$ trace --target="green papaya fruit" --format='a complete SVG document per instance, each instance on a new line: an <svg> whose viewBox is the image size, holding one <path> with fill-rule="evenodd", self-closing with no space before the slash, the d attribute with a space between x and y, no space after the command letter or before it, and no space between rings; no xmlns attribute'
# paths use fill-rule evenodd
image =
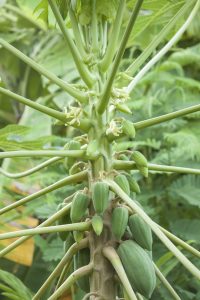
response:
<svg viewBox="0 0 200 300"><path fill-rule="evenodd" d="M140 152L138 151L134 151L131 155L131 159L132 159L135 161L137 168L138 166L143 167L147 167L147 160L144 155Z"/></svg>
<svg viewBox="0 0 200 300"><path fill-rule="evenodd" d="M128 219L128 209L124 207L115 207L112 213L111 225L112 231L117 240L120 240L124 234L127 227Z"/></svg>
<svg viewBox="0 0 200 300"><path fill-rule="evenodd" d="M117 251L131 285L135 292L139 293L148 299L150 298L155 288L156 284L156 276L154 266L152 261L149 256L144 249L139 246L135 241L128 240L121 243Z"/></svg>
<svg viewBox="0 0 200 300"><path fill-rule="evenodd" d="M94 208L96 213L99 214L103 214L103 213L108 206L109 200L109 188L108 184L100 181L99 182L95 182L92 188L92 199Z"/></svg>
<svg viewBox="0 0 200 300"><path fill-rule="evenodd" d="M122 123L122 130L124 134L131 138L134 138L135 136L135 128L132 122L128 120L124 119Z"/></svg>
<svg viewBox="0 0 200 300"><path fill-rule="evenodd" d="M73 140L72 139L69 143L68 142L64 148L64 150L79 150L81 149L81 145L80 142ZM64 161L64 166L65 164L66 169L70 169L75 162L76 162L76 158L70 157L66 157Z"/></svg>
<svg viewBox="0 0 200 300"><path fill-rule="evenodd" d="M127 178L129 183L130 189L131 191L136 193L140 193L140 188L138 184L134 178L130 175L127 175Z"/></svg>
<svg viewBox="0 0 200 300"><path fill-rule="evenodd" d="M134 240L143 248L149 250L147 251L152 251L152 241L153 243L152 236L152 232L150 226L137 214L135 214L129 217L129 227L132 233Z"/></svg>
<svg viewBox="0 0 200 300"><path fill-rule="evenodd" d="M84 238L84 232L80 231L73 231L73 236L75 241L78 243Z"/></svg>
<svg viewBox="0 0 200 300"><path fill-rule="evenodd" d="M114 179L114 180L127 195L130 196L130 188L128 180L124 174L121 174L117 175Z"/></svg>
<svg viewBox="0 0 200 300"><path fill-rule="evenodd" d="M79 222L85 215L87 209L90 202L89 196L85 193L82 191L80 191L76 193L72 201L71 209L70 213L70 217L73 224L74 223Z"/></svg>

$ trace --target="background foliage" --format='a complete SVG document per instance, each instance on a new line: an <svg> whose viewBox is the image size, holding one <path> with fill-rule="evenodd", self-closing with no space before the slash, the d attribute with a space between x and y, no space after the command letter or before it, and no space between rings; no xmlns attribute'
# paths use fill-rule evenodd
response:
<svg viewBox="0 0 200 300"><path fill-rule="evenodd" d="M134 114L129 118L134 122L199 103L200 83L200 12L180 41L160 63L148 73L135 89L130 98L129 105ZM71 56L55 24L55 20L47 8L46 1L15 0L17 1L0 1L0 36L60 77L77 84L79 78ZM142 185L142 192L139 199L152 218L163 226L200 249L200 222L199 218L200 206L200 178L194 175L164 174L153 171L149 179L137 178ZM0 284L3 299L31 299L31 293L36 291L64 253L62 241L54 234L35 237L14 251L5 259L1 259ZM115 148L121 150L133 147L143 151L152 163L200 168L200 113L198 112L138 132L136 141L125 142L121 139ZM70 128L55 125L50 118L0 95L0 151L27 149L60 149L76 132ZM72 103L73 99L4 49L0 48L0 67L1 85L19 94L38 102L60 110ZM134 60L182 5L184 1L178 1L172 5L171 1L151 1L144 6L143 13L139 18L129 41L122 67L127 66ZM58 203L76 188L70 186L46 195L27 206L5 215L0 219L0 232L34 226L55 212ZM65 176L67 171L61 161L25 179L6 179L0 174L0 197L2 206L40 189ZM175 287L183 300L200 299L200 284L189 275L165 247L155 238L153 251L154 259L169 281L175 283ZM37 159L23 159L1 160L2 168L12 172L19 172L28 169L43 160ZM101 1L100 12L108 18L113 18L114 8L118 1ZM162 286L158 285L151 299L169 300L169 296ZM83 23L88 21L89 2L85 1L80 17ZM192 257L193 262L200 268L200 262ZM129 9L124 18L124 26L128 19ZM131 0L126 2L130 8L135 1ZM0 249L8 244L0 241ZM175 31L181 24L181 19L174 28ZM70 27L68 18L65 23ZM21 283L14 275L21 279Z"/></svg>

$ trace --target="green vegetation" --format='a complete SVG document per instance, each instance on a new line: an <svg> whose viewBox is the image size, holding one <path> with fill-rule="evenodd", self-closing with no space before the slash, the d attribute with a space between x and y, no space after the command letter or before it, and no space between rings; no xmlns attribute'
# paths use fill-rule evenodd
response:
<svg viewBox="0 0 200 300"><path fill-rule="evenodd" d="M89 1L51 0L8 0L0 4L0 156L1 163L0 174L0 299L47 299L51 300L62 299L67 295L74 300L96 299L113 300L117 299L134 300L167 300L172 299L193 300L200 298L200 236L199 232L200 186L200 106L199 102L200 36L200 0L175 1L131 0L93 0Z"/></svg>

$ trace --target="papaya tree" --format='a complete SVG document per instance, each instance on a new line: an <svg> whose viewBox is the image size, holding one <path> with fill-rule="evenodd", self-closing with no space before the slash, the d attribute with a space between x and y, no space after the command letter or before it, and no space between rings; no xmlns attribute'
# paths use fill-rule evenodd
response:
<svg viewBox="0 0 200 300"><path fill-rule="evenodd" d="M150 14L155 1L116 1L64 1L42 0L36 8L46 16L50 10L66 44L66 49L71 52L79 79L71 83L60 78L32 59L0 36L0 46L21 60L31 68L53 83L73 99L72 103L60 111L17 94L1 86L0 93L17 102L34 109L56 120L55 125L75 128L77 134L59 150L35 150L5 151L0 153L0 158L26 157L50 157L49 159L30 169L18 174L11 174L5 171L4 175L12 178L28 176L58 161L67 168L68 176L38 191L0 209L0 216L6 213L67 185L81 185L81 189L76 191L62 201L54 214L34 229L26 229L0 234L0 240L20 237L0 251L0 257L3 257L34 235L53 233L58 233L64 245L65 254L53 271L33 297L34 300L43 298L47 289L55 282L49 300L57 299L75 284L86 293L83 299L97 299L112 300L122 298L129 300L150 299L156 286L157 277L169 292L172 300L181 298L154 262L152 247L154 234L193 277L200 279L200 271L181 250L185 250L199 258L199 251L158 224L146 213L140 202L137 201L137 195L142 192L134 174L139 174L146 179L154 170L168 173L191 174L200 175L200 169L184 167L153 164L148 162L148 157L136 149L129 147L125 150L119 150L117 146L119 141L133 141L138 132L155 125L183 116L200 111L200 104L195 105L156 117L134 122L129 120L132 113L128 102L136 87L148 72L177 42L186 30L200 9L200 1L179 1L175 4L161 3L163 13L173 6L174 14L156 36L128 67L122 58L126 58L126 50L130 39L136 38L143 15ZM178 30L172 35L173 28L183 18L184 20ZM158 46L166 37L169 41L154 54ZM128 14L128 20L123 17Z"/></svg>

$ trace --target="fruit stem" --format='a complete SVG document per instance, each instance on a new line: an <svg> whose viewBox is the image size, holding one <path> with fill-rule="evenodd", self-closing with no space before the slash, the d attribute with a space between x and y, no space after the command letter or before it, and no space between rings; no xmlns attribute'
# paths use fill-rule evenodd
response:
<svg viewBox="0 0 200 300"><path fill-rule="evenodd" d="M113 247L107 247L103 248L103 253L105 257L109 260L116 272L120 279L127 294L131 300L137 300L136 294L134 292L128 279L124 269L122 265L121 261L117 253Z"/></svg>
<svg viewBox="0 0 200 300"><path fill-rule="evenodd" d="M181 299L171 285L165 277L158 268L154 263L154 265L155 271L157 276L161 282L162 282L165 287L169 292L173 298L173 299L177 300L181 300Z"/></svg>
<svg viewBox="0 0 200 300"><path fill-rule="evenodd" d="M69 267L74 254L76 254L79 250L87 247L88 245L88 239L84 239L79 242L80 243L75 243L72 245L64 256L44 283L40 288L36 294L34 296L32 300L39 300L53 280L57 278L62 271L64 267Z"/></svg>
<svg viewBox="0 0 200 300"><path fill-rule="evenodd" d="M81 182L86 179L87 179L88 175L88 171L83 171L81 172L67 177L58 181L57 182L50 185L49 186L44 188L37 192L27 196L7 206L0 209L0 215L1 215L7 212L28 202L38 198L50 192L58 189L67 185L67 184L71 184L79 182Z"/></svg>
<svg viewBox="0 0 200 300"><path fill-rule="evenodd" d="M92 271L94 266L93 265L92 263L91 263L86 266L80 268L72 273L60 287L47 299L50 300L56 300L68 289L80 278L84 276L88 276Z"/></svg>

